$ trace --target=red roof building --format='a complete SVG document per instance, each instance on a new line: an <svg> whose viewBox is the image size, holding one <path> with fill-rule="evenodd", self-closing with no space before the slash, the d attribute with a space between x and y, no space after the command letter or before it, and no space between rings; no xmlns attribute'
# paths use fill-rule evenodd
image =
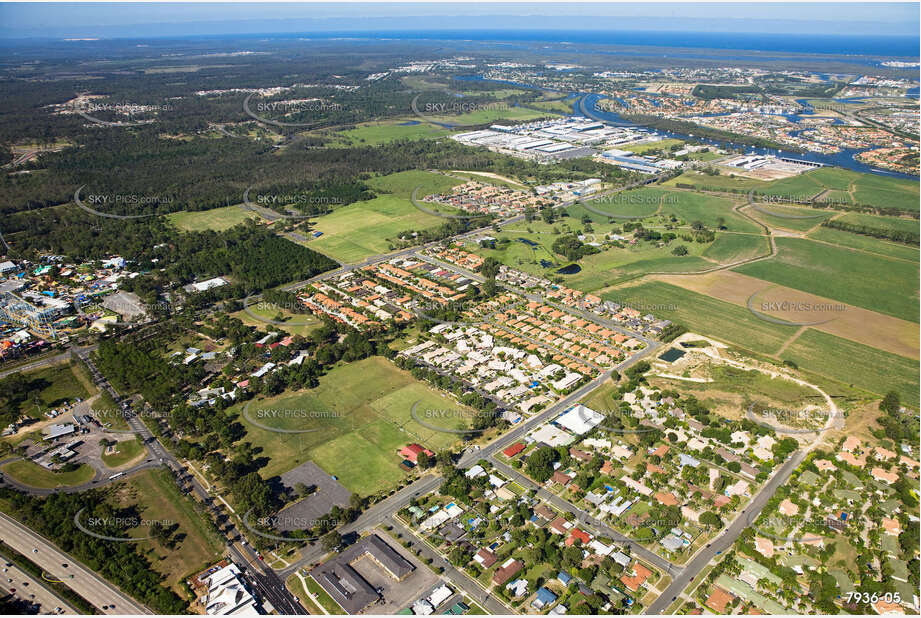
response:
<svg viewBox="0 0 921 618"><path fill-rule="evenodd" d="M565 544L566 546L570 546L574 544L578 540L584 545L588 544L591 540L591 536L587 533L577 528L575 528L570 532L570 536L566 539Z"/></svg>
<svg viewBox="0 0 921 618"><path fill-rule="evenodd" d="M419 454L424 453L429 457L433 457L434 453L427 449L416 443L412 443L402 448L399 452L400 456L413 462L413 463L417 463L417 461Z"/></svg>
<svg viewBox="0 0 921 618"><path fill-rule="evenodd" d="M511 458L522 452L526 448L524 444L519 442L510 446L503 450L503 454L507 457Z"/></svg>

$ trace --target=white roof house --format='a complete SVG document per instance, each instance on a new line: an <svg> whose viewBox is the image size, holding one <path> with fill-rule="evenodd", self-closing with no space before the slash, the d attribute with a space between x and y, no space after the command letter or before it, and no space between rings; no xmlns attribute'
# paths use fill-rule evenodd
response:
<svg viewBox="0 0 921 618"><path fill-rule="evenodd" d="M207 577L209 589L203 601L208 615L256 615L260 614L253 596L249 591L242 577L239 568L232 563Z"/></svg>
<svg viewBox="0 0 921 618"><path fill-rule="evenodd" d="M577 435L583 435L604 421L604 415L594 411L581 404L578 404L556 419L556 423Z"/></svg>

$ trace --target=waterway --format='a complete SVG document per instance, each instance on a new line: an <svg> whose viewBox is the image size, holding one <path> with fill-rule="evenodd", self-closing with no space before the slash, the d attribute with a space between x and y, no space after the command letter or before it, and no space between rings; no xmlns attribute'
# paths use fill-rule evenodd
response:
<svg viewBox="0 0 921 618"><path fill-rule="evenodd" d="M800 153L782 150L755 147L726 140L718 140L694 135L654 129L628 121L615 112L603 110L597 107L598 102L607 97L593 93L576 92L573 104L572 114L604 122L612 126L641 128L647 130L653 130L659 135L670 138L700 142L724 149L742 149L747 153L785 157L819 163L830 166L835 166L854 171L890 177L918 180L917 176L875 168L855 159L854 156L869 149L842 149L839 153L829 154L810 152ZM480 75L467 75L454 78L463 81L488 81L507 84L522 88L560 92L552 89L538 87L528 84L506 80L485 79ZM845 98L837 101L848 102Z"/></svg>

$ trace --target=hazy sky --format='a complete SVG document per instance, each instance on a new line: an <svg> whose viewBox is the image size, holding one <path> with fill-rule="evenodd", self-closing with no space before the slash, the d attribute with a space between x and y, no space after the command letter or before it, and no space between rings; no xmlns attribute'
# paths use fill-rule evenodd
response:
<svg viewBox="0 0 921 618"><path fill-rule="evenodd" d="M161 24L160 36L221 32L298 32L313 30L382 29L431 30L472 27L475 22L488 29L559 28L671 30L782 33L918 35L919 3L569 3L563 1L543 3L530 2L516 3L314 3L0 3L0 37L43 36L134 36L151 33L150 25ZM492 16L484 23L479 17Z"/></svg>

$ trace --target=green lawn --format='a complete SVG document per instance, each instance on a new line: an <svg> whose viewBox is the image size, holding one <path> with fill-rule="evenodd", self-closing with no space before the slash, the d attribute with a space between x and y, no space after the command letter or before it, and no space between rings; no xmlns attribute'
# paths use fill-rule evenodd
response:
<svg viewBox="0 0 921 618"><path fill-rule="evenodd" d="M175 226L181 230L187 232L211 230L216 231L222 231L251 219L258 218L257 214L251 211L247 211L238 206L234 205L203 211L182 211L169 214L166 218Z"/></svg>
<svg viewBox="0 0 921 618"><path fill-rule="evenodd" d="M240 414L239 419L247 429L246 439L262 449L261 455L269 458L268 465L260 471L266 479L312 460L351 490L363 494L370 494L390 486L404 475L399 466L401 459L396 452L407 443L417 442L434 451L450 446L460 437L456 434L436 431L419 424L411 415L412 406L418 400L417 414L431 425L453 429L461 428L456 416L473 413L427 385L418 381L382 357L374 357L338 367L323 377L316 389L285 393L269 399L256 398L249 407L249 416L265 425L290 430L316 430L303 433L279 433L258 427ZM456 415L435 418L425 410L463 410ZM303 411L281 418L271 418L267 410L294 410ZM244 406L231 407L232 414L239 414Z"/></svg>
<svg viewBox="0 0 921 618"><path fill-rule="evenodd" d="M917 407L919 403L919 361L896 355L812 329L808 329L788 347L782 356L797 363L800 367L875 393L881 396L890 390L895 390L900 393L902 401Z"/></svg>
<svg viewBox="0 0 921 618"><path fill-rule="evenodd" d="M323 233L321 237L309 242L309 247L345 263L356 263L368 257L390 251L390 240L405 232L432 228L444 224L447 220L419 211L409 199L416 186L423 186L419 193L420 198L428 193L446 190L462 182L439 174L421 171L410 171L372 179L369 183L375 190L386 193L371 200L353 203L336 209L331 213L320 217L316 220L315 229Z"/></svg>
<svg viewBox="0 0 921 618"><path fill-rule="evenodd" d="M776 238L778 254L775 258L741 266L732 270L751 276L914 322L918 322L918 265L795 238Z"/></svg>
<svg viewBox="0 0 921 618"><path fill-rule="evenodd" d="M9 463L0 468L3 473L24 484L37 488L50 489L80 485L91 481L95 474L93 469L88 464L82 464L75 470L68 472L54 472L27 460L19 460Z"/></svg>
<svg viewBox="0 0 921 618"><path fill-rule="evenodd" d="M305 578L307 588L318 600L328 614L335 615L345 615L344 611L320 585L309 576Z"/></svg>
<svg viewBox="0 0 921 618"><path fill-rule="evenodd" d="M637 154L645 154L651 151L665 150L668 151L673 146L684 144L683 140L671 138L667 138L658 141L627 145L623 146L623 149Z"/></svg>
<svg viewBox="0 0 921 618"><path fill-rule="evenodd" d="M691 331L716 338L760 353L773 354L791 336L797 331L796 327L777 325L757 318L744 307L716 299L663 282L647 282L635 286L620 288L605 294L603 298L621 303L655 306L654 315L685 325Z"/></svg>
<svg viewBox="0 0 921 618"><path fill-rule="evenodd" d="M119 441L117 445L117 452L108 455L104 454L101 457L104 464L111 468L117 468L130 462L142 455L146 450L139 439L136 438L132 439Z"/></svg>

